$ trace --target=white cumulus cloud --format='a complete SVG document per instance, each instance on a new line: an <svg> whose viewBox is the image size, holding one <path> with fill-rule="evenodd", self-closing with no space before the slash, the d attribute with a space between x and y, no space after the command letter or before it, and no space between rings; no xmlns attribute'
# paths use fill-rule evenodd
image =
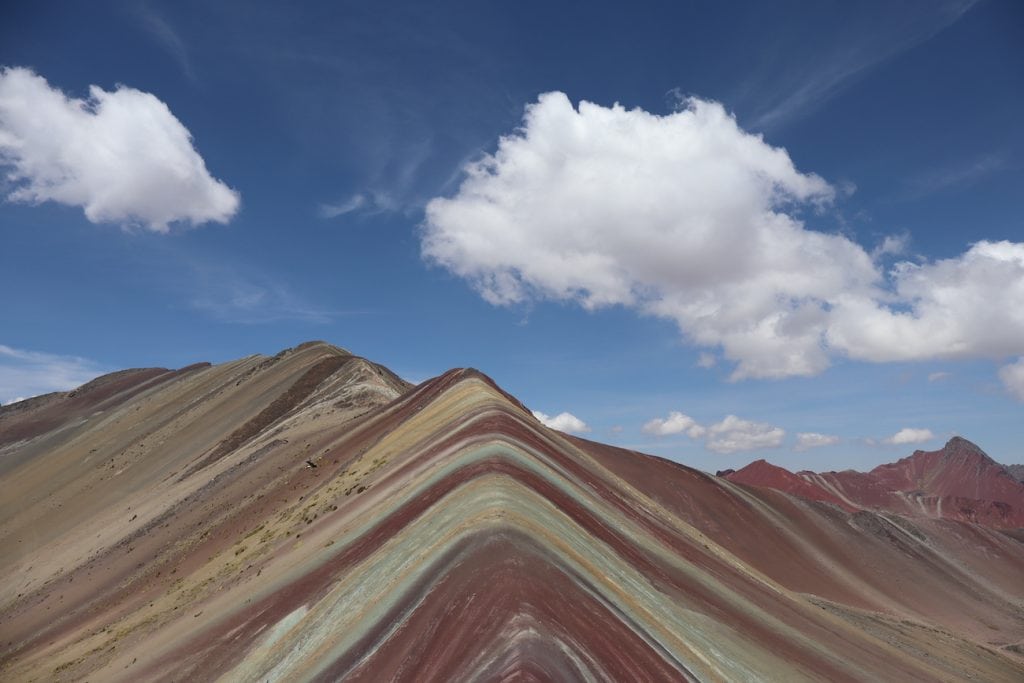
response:
<svg viewBox="0 0 1024 683"><path fill-rule="evenodd" d="M671 411L667 418L656 418L649 421L642 428L645 433L662 436L684 433L691 438L699 438L705 434L706 429L690 417L678 411Z"/></svg>
<svg viewBox="0 0 1024 683"><path fill-rule="evenodd" d="M671 411L666 418L655 418L645 423L642 429L646 433L659 436L684 434L693 439L703 439L705 448L711 451L724 454L777 447L781 445L786 433L784 429L765 423L746 420L730 414L720 421L709 426L702 425L689 416L677 411Z"/></svg>
<svg viewBox="0 0 1024 683"><path fill-rule="evenodd" d="M1024 357L1021 357L1014 363L1003 366L999 371L999 376L1006 390L1018 400L1024 401Z"/></svg>
<svg viewBox="0 0 1024 683"><path fill-rule="evenodd" d="M980 241L958 257L928 262L899 261L884 271L880 259L903 252L908 236L890 237L873 253L842 235L822 233L805 227L806 216L827 206L836 190L817 175L799 172L786 152L743 130L720 104L691 97L685 109L663 116L617 105L606 107L583 101L576 108L563 93L547 93L527 107L522 128L500 139L496 151L466 166L463 182L453 197L430 200L422 228L423 257L468 280L489 303L507 305L545 299L574 302L589 310L616 304L675 321L683 337L736 363L731 378L805 376L820 373L837 355L873 362L1024 355L1024 243Z"/></svg>
<svg viewBox="0 0 1024 683"><path fill-rule="evenodd" d="M935 437L932 431L928 429L914 428L903 428L891 436L883 439L883 443L894 445L923 443L934 439Z"/></svg>
<svg viewBox="0 0 1024 683"><path fill-rule="evenodd" d="M839 436L816 433L796 433L796 443L793 450L800 451L805 451L810 449L838 444L840 440Z"/></svg>
<svg viewBox="0 0 1024 683"><path fill-rule="evenodd" d="M227 222L239 209L239 194L209 174L204 161L193 146L191 134L162 101L151 94L121 85L111 92L92 85L87 100L69 97L28 68L5 68L0 71L0 165L7 167L7 178L13 188L8 195L9 200L32 203L51 201L82 208L89 221L138 225L156 232L167 232L171 223Z"/></svg>
<svg viewBox="0 0 1024 683"><path fill-rule="evenodd" d="M902 262L895 265L890 274L894 292L892 299L903 306L893 307L882 298L870 298L854 294L835 297L827 336L830 346L854 358L877 362L933 359L959 359L973 357L999 358L1024 353L1024 243L980 241L958 257L921 264Z"/></svg>
<svg viewBox="0 0 1024 683"><path fill-rule="evenodd" d="M5 404L42 394L73 389L104 373L103 369L94 362L82 358L14 348L0 344L0 404Z"/></svg>
<svg viewBox="0 0 1024 683"><path fill-rule="evenodd" d="M533 416L544 425L550 428L567 433L585 433L590 431L590 427L585 422L569 412L563 412L555 416L550 416L542 412L536 411L532 411Z"/></svg>
<svg viewBox="0 0 1024 683"><path fill-rule="evenodd" d="M828 365L820 342L825 318L820 298L862 288L877 277L870 256L846 238L807 231L793 213L800 206L830 201L834 190L818 176L799 173L786 153L743 131L720 104L693 99L686 110L666 116L581 102L577 111L563 93L547 93L527 109L523 129L500 140L496 153L466 167L467 176L455 197L433 199L427 206L422 245L424 256L472 282L486 300L499 305L540 298L576 301L588 309L619 304L676 320L682 332L703 346L722 346L726 357L739 362L736 377L813 374Z"/></svg>
<svg viewBox="0 0 1024 683"><path fill-rule="evenodd" d="M755 450L780 446L785 436L785 431L781 428L765 423L755 422L742 419L734 415L728 415L721 421L710 426L707 431L708 437L705 445L708 449L718 453L727 454L743 451Z"/></svg>

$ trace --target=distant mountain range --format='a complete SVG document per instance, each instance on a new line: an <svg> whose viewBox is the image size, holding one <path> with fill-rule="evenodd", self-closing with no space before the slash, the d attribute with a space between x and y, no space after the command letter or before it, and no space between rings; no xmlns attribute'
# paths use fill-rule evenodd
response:
<svg viewBox="0 0 1024 683"><path fill-rule="evenodd" d="M895 463L881 465L866 473L851 471L817 473L808 471L793 473L762 460L757 461L737 471L721 473L735 483L774 488L806 499L832 503L849 511L862 510L888 511L911 517L921 516L960 520L998 528L1024 528L1024 485L1019 478L1024 466L1017 465L1006 467L996 462L976 445L960 437L952 437L941 450L917 451Z"/></svg>
<svg viewBox="0 0 1024 683"><path fill-rule="evenodd" d="M668 461L546 429L522 404L477 370L455 369L413 387L382 366L324 342L309 342L270 357L257 355L222 364L119 372L67 391L0 408L0 678L4 681L792 681L1024 681L1024 530L1009 528L1019 513L1011 478L975 447L962 439L865 475L790 473L762 462L721 478Z"/></svg>

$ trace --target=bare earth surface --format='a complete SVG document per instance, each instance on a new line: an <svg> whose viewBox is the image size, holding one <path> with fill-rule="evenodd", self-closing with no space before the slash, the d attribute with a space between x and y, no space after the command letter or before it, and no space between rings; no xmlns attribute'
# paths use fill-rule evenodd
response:
<svg viewBox="0 0 1024 683"><path fill-rule="evenodd" d="M475 370L454 370L413 388L386 369L328 344L313 341L271 357L255 356L222 365L123 371L78 388L0 409L0 681L281 680L436 681L765 681L1024 681L1024 534L996 515L929 514L929 497L983 500L993 485L953 481L978 471L969 448L958 443L966 460L936 479L912 462L887 473L874 495L926 482L924 513L869 507L802 474L787 473L804 497L715 477L660 459L567 436L543 427L516 401Z"/></svg>
<svg viewBox="0 0 1024 683"><path fill-rule="evenodd" d="M807 499L831 502L850 511L864 509L890 511L904 515L954 519L973 522L997 528L1018 529L1024 527L1024 486L1013 473L1016 466L1005 467L996 462L974 444L960 437L953 437L943 448L936 451L918 451L895 463L881 465L866 473L851 471L818 473L807 471L795 473L759 460L738 471L725 474L729 481L778 489Z"/></svg>

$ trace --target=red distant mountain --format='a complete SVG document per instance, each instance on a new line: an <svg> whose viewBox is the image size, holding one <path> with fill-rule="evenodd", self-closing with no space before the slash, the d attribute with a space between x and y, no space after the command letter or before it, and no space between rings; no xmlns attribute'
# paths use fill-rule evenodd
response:
<svg viewBox="0 0 1024 683"><path fill-rule="evenodd" d="M732 482L777 489L807 499L834 503L845 509L883 510L902 514L962 520L999 528L1024 528L1024 485L1003 466L993 460L974 444L960 437L954 437L941 449L934 451L917 451L895 463L882 465L867 473L852 471L817 473L805 471L794 474L761 460L724 476Z"/></svg>
<svg viewBox="0 0 1024 683"><path fill-rule="evenodd" d="M1024 464L1013 464L1006 466L1006 470L1019 482L1024 482Z"/></svg>
<svg viewBox="0 0 1024 683"><path fill-rule="evenodd" d="M849 511L854 511L861 508L849 503L825 488L809 481L802 476L804 473L796 474L762 459L751 463L739 471L725 475L728 480L776 489L790 493L806 499L833 503Z"/></svg>

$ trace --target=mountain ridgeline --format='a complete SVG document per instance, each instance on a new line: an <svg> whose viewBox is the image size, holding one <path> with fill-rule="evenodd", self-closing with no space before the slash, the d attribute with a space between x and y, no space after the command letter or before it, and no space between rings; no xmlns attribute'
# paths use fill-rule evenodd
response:
<svg viewBox="0 0 1024 683"><path fill-rule="evenodd" d="M825 475L784 473L795 494L706 474L666 460L566 435L543 426L520 403L478 370L456 369L413 387L380 365L320 341L278 353L177 370L132 370L103 377L81 388L0 408L0 677L5 680L694 681L746 680L841 681L1024 680L1024 533L977 502L1007 496L966 441L951 442L940 454L916 454L858 483L835 484ZM948 506L972 500L973 514L951 514Z"/></svg>
<svg viewBox="0 0 1024 683"><path fill-rule="evenodd" d="M851 471L818 473L806 471L794 473L761 460L723 476L734 482L775 488L807 499L830 502L849 510L874 510L890 512L912 517L921 516L961 520L1004 529L1024 528L1024 484L1011 473L1011 469L996 462L976 445L960 437L953 437L941 449L934 451L917 451L895 463L881 465L866 473Z"/></svg>

